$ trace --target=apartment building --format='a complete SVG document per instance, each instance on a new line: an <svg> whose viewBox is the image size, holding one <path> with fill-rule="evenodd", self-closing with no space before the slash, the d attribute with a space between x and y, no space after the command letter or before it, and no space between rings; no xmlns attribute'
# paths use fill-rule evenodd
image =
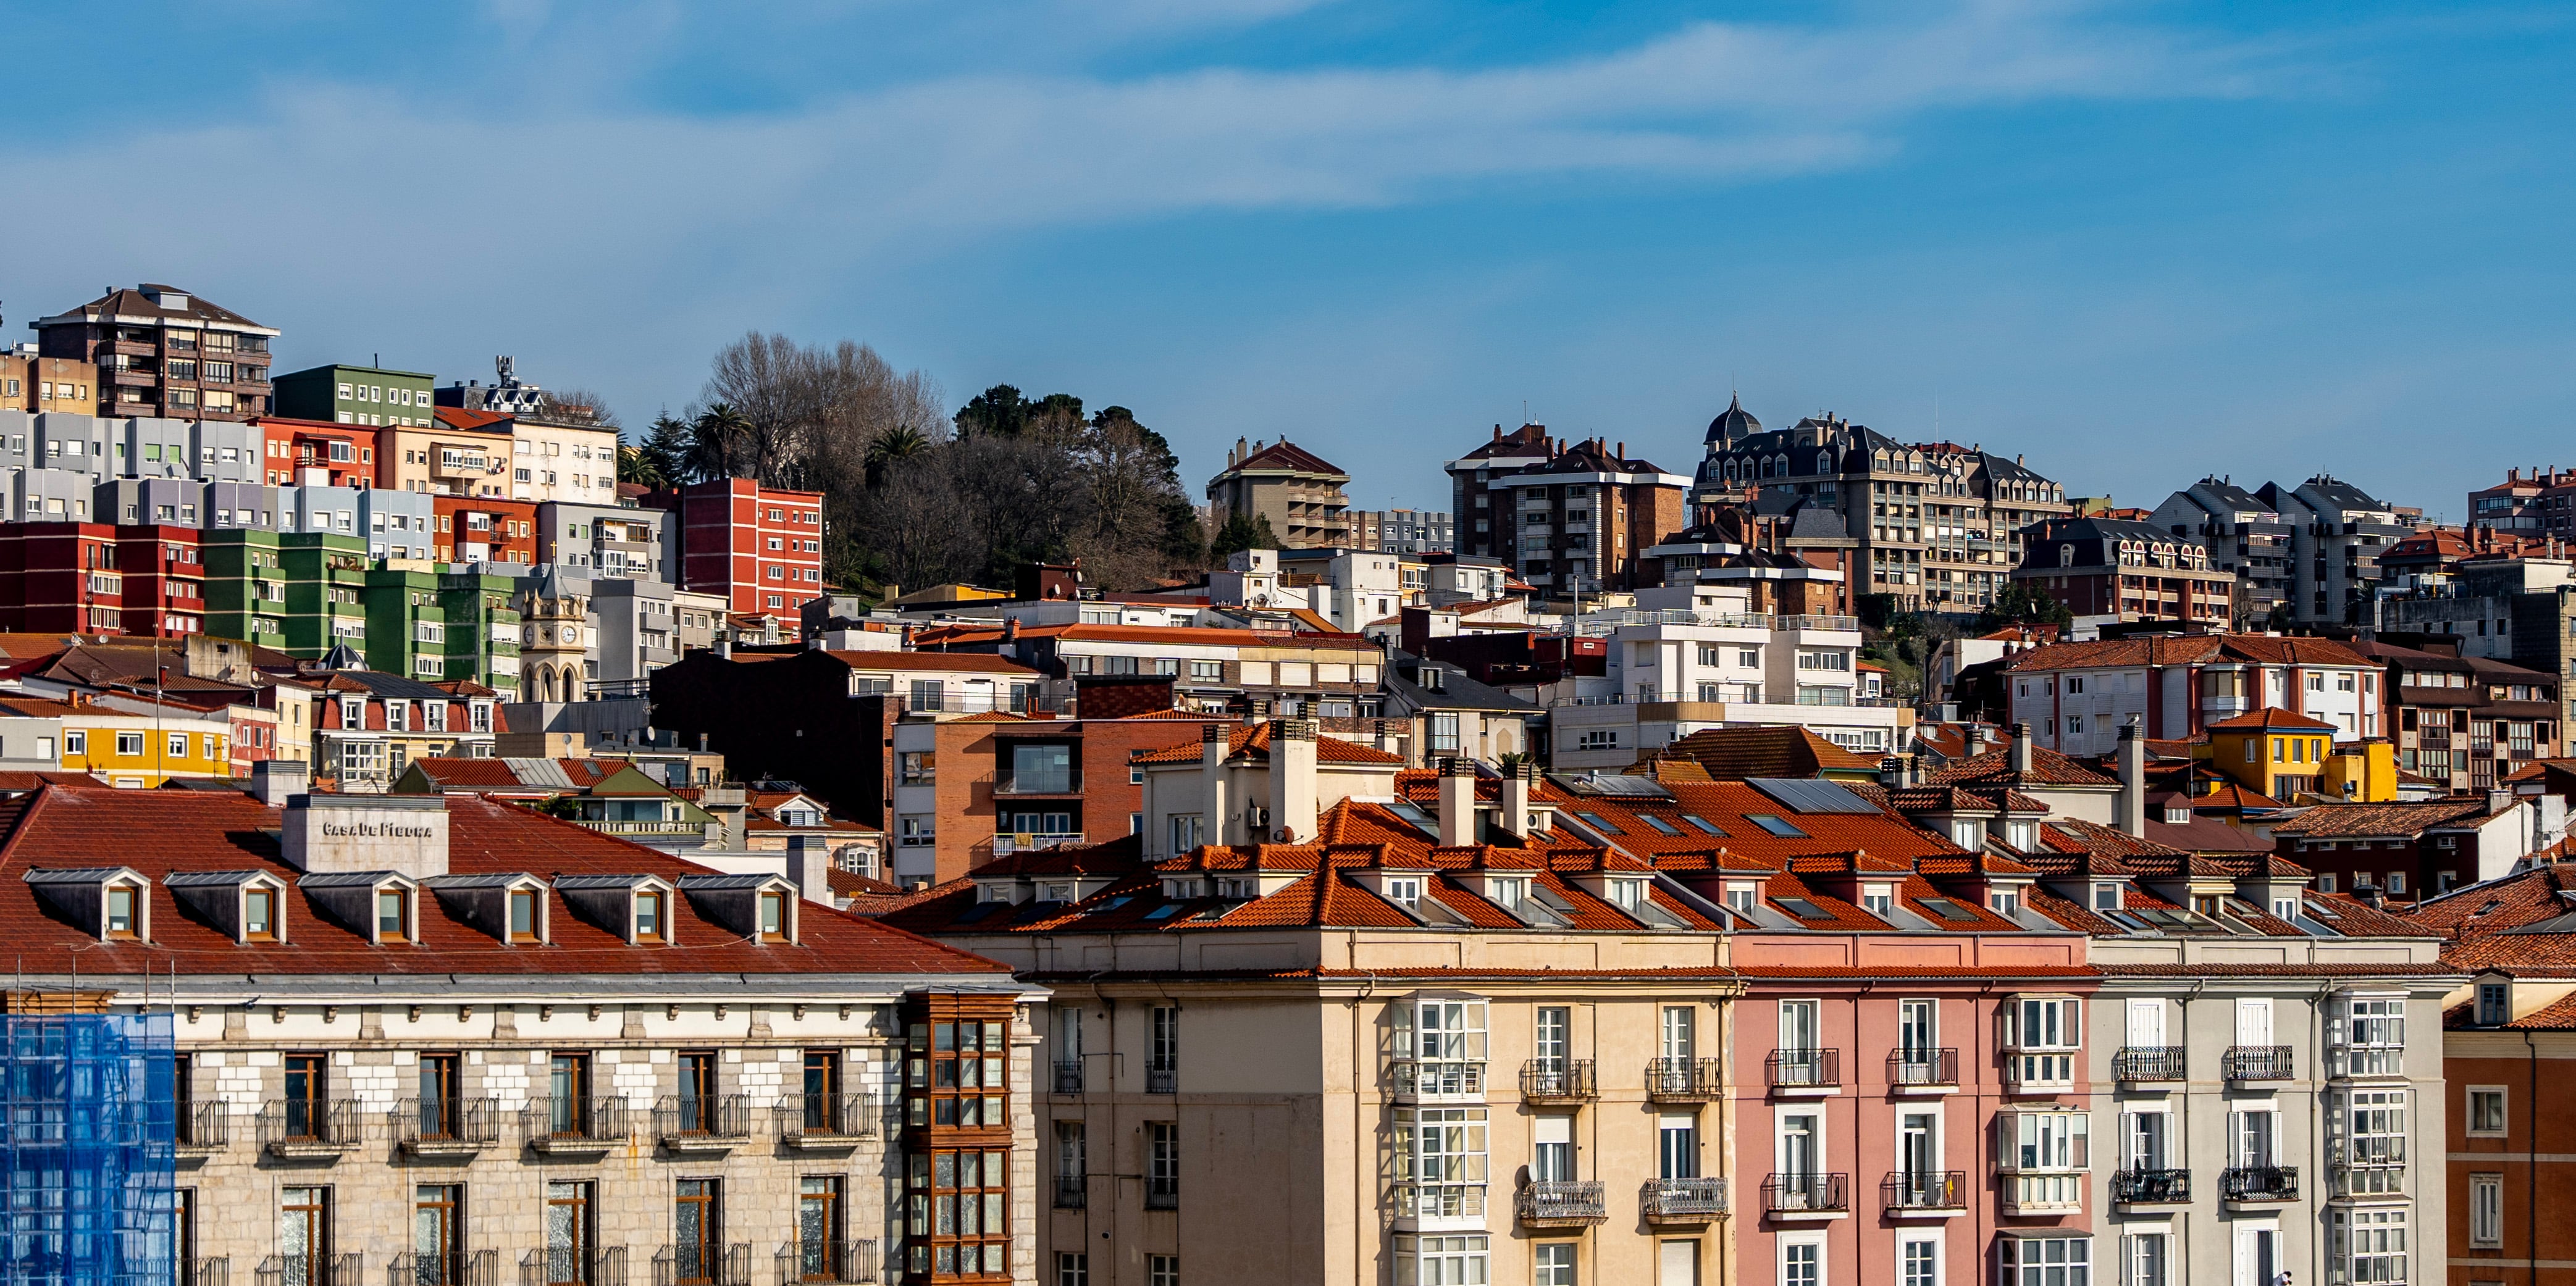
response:
<svg viewBox="0 0 2576 1286"><path fill-rule="evenodd" d="M1854 617L1751 611L1749 590L1711 580L1638 595L1639 608L1596 612L1578 621L1577 632L1602 636L1607 645L1602 674L1558 684L1548 707L1549 765L1562 771L1622 768L1702 729L1789 725L1805 727L1843 748L1865 754L1901 750L1912 711L1859 693L1858 651L1863 637Z"/></svg>
<svg viewBox="0 0 2576 1286"><path fill-rule="evenodd" d="M1570 597L1652 585L1661 565L1646 552L1685 527L1688 479L1626 454L1624 444L1589 438L1552 453L1547 460L1495 476L1486 484L1493 516L1495 556L1524 583L1546 597Z"/></svg>
<svg viewBox="0 0 2576 1286"><path fill-rule="evenodd" d="M41 356L30 343L0 352L0 408L28 413L67 412L87 415L97 413L97 367L91 362L72 358Z"/></svg>
<svg viewBox="0 0 2576 1286"><path fill-rule="evenodd" d="M1855 556L1859 543L1848 536L1838 512L1800 502L1782 505L1765 496L1750 506L1699 506L1700 520L1644 552L1648 558L1660 561L1659 584L1672 588L1700 582L1743 588L1755 610L1841 615L1853 613L1852 585L1866 573Z"/></svg>
<svg viewBox="0 0 2576 1286"><path fill-rule="evenodd" d="M2447 635L2463 657L2506 661L2566 679L2576 675L2576 564L2564 556L2553 558L2501 551L2464 558L2447 574L2410 590L2383 593L2377 604L2379 629L2392 634ZM2570 699L2569 710L2576 713L2576 699Z"/></svg>
<svg viewBox="0 0 2576 1286"><path fill-rule="evenodd" d="M1423 555L1456 552L1455 521L1452 513L1403 509L1351 511L1346 514L1351 534L1351 547L1358 550Z"/></svg>
<svg viewBox="0 0 2576 1286"><path fill-rule="evenodd" d="M1183 762L1150 770L1149 809L1223 818L1227 805L1166 797L1239 786L1268 801L1267 825L1316 842L1189 845L1169 856L1136 840L1012 856L885 917L888 924L993 954L1052 991L1040 1028L1050 1087L1038 1125L1052 1200L1035 1217L1040 1266L1056 1280L1137 1285L1258 1278L1320 1283L1590 1281L1682 1283L1735 1280L1729 1216L1745 1198L1733 1183L1727 1050L1739 1044L1731 1011L1745 984L1728 969L1722 914L1637 860L1537 825L1539 787L1516 777L1493 839L1476 841L1471 774L1442 776L1374 763L1347 789L1324 781L1333 756L1308 723L1265 724L1271 756L1248 780L1223 734L1204 743L1215 768Z"/></svg>
<svg viewBox="0 0 2576 1286"><path fill-rule="evenodd" d="M2149 738L2178 740L2198 734L2217 721L2268 707L2321 720L2335 728L2334 741L2349 742L2385 737L2382 666L2334 639L2225 634L2053 643L2015 653L2005 669L2011 721L2033 725L2039 746L2082 757L2112 752L2120 726L2136 718Z"/></svg>
<svg viewBox="0 0 2576 1286"><path fill-rule="evenodd" d="M2152 523L2089 516L2039 522L2023 532L2023 560L2009 578L2041 590L2072 613L2079 624L2092 625L2169 621L2188 626L2223 631L2231 627L2237 591L2235 574L2213 566L2207 548Z"/></svg>
<svg viewBox="0 0 2576 1286"><path fill-rule="evenodd" d="M1086 677L1169 677L1173 703L1189 711L1243 715L1294 713L1327 718L1375 718L1382 714L1384 655L1376 643L1360 635L1189 626L1071 625L1020 629L1008 624L998 629L981 625L941 627L915 632L911 645L918 649L991 654L1020 663L1052 679L1077 682Z"/></svg>
<svg viewBox="0 0 2576 1286"><path fill-rule="evenodd" d="M477 496L432 495L431 499L437 521L433 558L440 562L533 564L538 561L537 506L532 503Z"/></svg>
<svg viewBox="0 0 2576 1286"><path fill-rule="evenodd" d="M1015 853L1066 845L1099 844L1141 831L1145 821L1140 753L1175 749L1197 756L1199 726L1226 726L1222 716L1192 716L1165 708L1124 715L1070 718L994 713L954 716L945 711L905 709L891 728L892 760L884 828L891 845L887 878L900 883L945 882Z"/></svg>
<svg viewBox="0 0 2576 1286"><path fill-rule="evenodd" d="M2462 657L2456 644L2410 648L2374 641L2352 643L2353 651L2385 667L2383 726L2393 738L2399 768L2434 782L2450 793L2484 792L2537 760L2557 757L2563 734L2558 675L2479 657Z"/></svg>
<svg viewBox="0 0 2576 1286"><path fill-rule="evenodd" d="M270 348L279 332L173 286L146 284L130 289L113 289L87 304L31 322L41 356L90 363L99 373L95 412L103 415L235 420L271 413Z"/></svg>
<svg viewBox="0 0 2576 1286"><path fill-rule="evenodd" d="M2360 624L2371 621L2376 590L2381 577L2378 558L2387 548L2413 534L2415 517L2330 475L2319 474L2294 488L2268 482L2252 493L2291 527L2291 617L2298 623Z"/></svg>
<svg viewBox="0 0 2576 1286"><path fill-rule="evenodd" d="M325 419L293 419L270 415L254 421L264 437L264 481L270 485L314 485L354 489L373 487L378 470L378 431L372 428Z"/></svg>
<svg viewBox="0 0 2576 1286"><path fill-rule="evenodd" d="M497 692L471 682L425 683L411 677L350 667L334 669L316 679L321 692L314 731L316 775L334 777L346 792L383 792L416 760L427 758L490 758L496 754L496 734L506 730Z"/></svg>
<svg viewBox="0 0 2576 1286"><path fill-rule="evenodd" d="M2576 1024L2566 998L2574 988L2560 963L2571 942L2562 920L2576 888L2576 866L2557 854L2503 879L2462 887L2407 914L2421 931L2447 938L2442 960L2460 977L2441 1018L2443 1144L2439 1153L2418 1153L2420 1165L2440 1156L2447 1199L2440 1212L2448 1259L2443 1280L2451 1286L2493 1282L2521 1286L2565 1286L2576 1250L2576 1196L2562 1174L2569 1122L2576 1119L2576 1080L2557 1077L2576 1054Z"/></svg>
<svg viewBox="0 0 2576 1286"><path fill-rule="evenodd" d="M684 590L724 595L731 613L791 613L823 592L821 569L821 493L771 490L749 479L723 479L646 495L642 504L671 513L664 526L666 579ZM613 483L613 449L608 470Z"/></svg>
<svg viewBox="0 0 2576 1286"><path fill-rule="evenodd" d="M209 601L197 530L149 524L111 526L102 522L0 523L0 630L174 637L204 632Z"/></svg>
<svg viewBox="0 0 2576 1286"><path fill-rule="evenodd" d="M11 694L0 698L0 706L10 719L35 720L51 726L40 738L60 738L51 749L37 739L34 757L58 756L45 766L73 773L88 773L101 782L125 790L149 790L174 779L234 777L233 723L225 710L125 694L103 696L72 692L56 699Z"/></svg>
<svg viewBox="0 0 2576 1286"><path fill-rule="evenodd" d="M2548 797L2521 797L2499 790L2479 798L2357 804L2320 804L2289 817L2268 828L2279 853L2315 871L2320 888L2344 888L2356 894L2420 899L2472 884L2503 878L2532 855L2555 844L2564 819Z"/></svg>
<svg viewBox="0 0 2576 1286"><path fill-rule="evenodd" d="M514 420L506 414L449 407L433 407L424 415L411 416L412 424L387 426L381 433L376 486L385 489L487 498L508 498Z"/></svg>
<svg viewBox="0 0 2576 1286"><path fill-rule="evenodd" d="M536 562L578 569L592 576L666 582L664 526L668 515L662 510L623 505L605 500L601 503L547 502L538 505Z"/></svg>
<svg viewBox="0 0 2576 1286"><path fill-rule="evenodd" d="M49 785L11 805L6 842L14 866L33 878L6 882L21 998L49 1008L11 1006L11 1083L99 1099L56 1109L82 1120L111 1110L117 1080L42 1074L42 1060L74 1046L62 1028L115 1015L153 1034L133 1054L164 1106L118 1137L160 1161L124 1183L64 1165L31 1167L18 1191L120 1231L100 1239L131 1258L121 1276L178 1270L194 1282L534 1282L985 1281L1035 1286L1032 1035L1017 1008L1042 996L990 961L868 924L810 900L780 876L725 874L506 803L465 797L286 795L279 775L256 783L268 799L227 791L128 792Z"/></svg>
<svg viewBox="0 0 2576 1286"><path fill-rule="evenodd" d="M1769 502L1774 492L1804 498L1804 504L1840 513L1847 533L1858 542L1854 560L1869 570L1866 582L1854 580L1854 593L1888 594L1905 610L1973 612L1990 603L2022 560L2021 530L2034 522L2071 513L2062 487L2012 459L1947 442L1910 445L1828 413L1803 419L1787 430L1766 430L1738 404L1712 422L1693 488L1698 503Z"/></svg>
<svg viewBox="0 0 2576 1286"><path fill-rule="evenodd" d="M1501 559L1514 527L1509 515L1497 516L1489 483L1496 477L1546 463L1556 452L1555 444L1543 425L1525 424L1507 434L1496 423L1491 439L1443 465L1452 482L1455 546L1458 554Z"/></svg>
<svg viewBox="0 0 2576 1286"><path fill-rule="evenodd" d="M1266 519L1282 548L1351 547L1347 472L1284 439L1274 443L1245 443L1240 437L1228 455L1228 464L1207 486L1210 530L1223 526L1230 516L1241 514L1249 520Z"/></svg>
<svg viewBox="0 0 2576 1286"><path fill-rule="evenodd" d="M413 428L430 426L433 416L433 377L426 373L332 363L274 377L275 411L279 416L359 426Z"/></svg>
<svg viewBox="0 0 2576 1286"><path fill-rule="evenodd" d="M2172 495L2143 521L2196 543L2206 552L2209 567L2235 575L2237 587L2234 619L2249 626L2270 622L2276 610L2288 611L2295 592L2293 568L2293 522L2225 477L2210 476Z"/></svg>

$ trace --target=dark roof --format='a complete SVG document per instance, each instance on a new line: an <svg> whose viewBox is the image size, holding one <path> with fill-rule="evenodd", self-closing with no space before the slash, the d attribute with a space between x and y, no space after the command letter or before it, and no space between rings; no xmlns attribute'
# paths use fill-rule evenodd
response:
<svg viewBox="0 0 2576 1286"><path fill-rule="evenodd" d="M1704 440L1712 443L1745 437L1763 431L1760 421L1741 407L1740 396L1731 395L1729 407L1710 421Z"/></svg>
<svg viewBox="0 0 2576 1286"><path fill-rule="evenodd" d="M1384 671L1383 685L1414 707L1430 709L1470 709L1536 715L1539 707L1506 691L1479 682L1456 667L1429 662L1397 649ZM1423 688L1409 677L1414 667L1431 664L1442 671L1442 687L1436 691Z"/></svg>
<svg viewBox="0 0 2576 1286"><path fill-rule="evenodd" d="M65 320L82 320L82 314L100 317L150 317L171 321L191 321L266 331L270 329L228 309L212 304L194 293L158 283L144 283L136 288L115 288L99 298L58 315ZM188 302L185 308L174 309L165 307L146 292L184 294Z"/></svg>
<svg viewBox="0 0 2576 1286"><path fill-rule="evenodd" d="M1347 478L1345 471L1284 439L1257 450L1239 463L1229 467L1225 473L1237 473L1254 470L1283 470L1330 475Z"/></svg>

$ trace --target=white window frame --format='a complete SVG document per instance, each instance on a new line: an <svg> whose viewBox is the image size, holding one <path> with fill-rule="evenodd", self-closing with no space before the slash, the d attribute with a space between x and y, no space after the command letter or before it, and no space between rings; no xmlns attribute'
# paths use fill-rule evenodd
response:
<svg viewBox="0 0 2576 1286"><path fill-rule="evenodd" d="M2503 1245L2503 1228L2504 1176L2500 1173L2474 1173L2469 1176L2469 1246L2474 1249L2501 1249Z"/></svg>
<svg viewBox="0 0 2576 1286"><path fill-rule="evenodd" d="M2500 1085L2470 1085L2465 1087L2462 1103L2462 1118L2465 1136L2504 1138L2509 1132L2510 1124L2508 1087ZM2486 1129L2476 1126L2478 1096L2492 1094L2497 1102L2499 1115L2505 1123L2502 1128Z"/></svg>

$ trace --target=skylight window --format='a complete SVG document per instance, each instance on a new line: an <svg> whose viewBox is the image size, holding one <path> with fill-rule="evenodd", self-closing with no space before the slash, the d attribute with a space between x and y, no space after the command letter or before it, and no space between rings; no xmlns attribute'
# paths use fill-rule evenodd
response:
<svg viewBox="0 0 2576 1286"><path fill-rule="evenodd" d="M1578 812L1574 814L1588 826L1602 833L1615 835L1623 833L1620 829L1603 818L1597 812Z"/></svg>
<svg viewBox="0 0 2576 1286"><path fill-rule="evenodd" d="M1719 837L1725 837L1727 833L1710 822L1696 815L1684 814L1682 820L1706 834Z"/></svg>
<svg viewBox="0 0 2576 1286"><path fill-rule="evenodd" d="M1782 896L1774 899L1775 902L1795 916L1803 920L1817 920L1830 918L1824 910L1807 899L1794 896Z"/></svg>
<svg viewBox="0 0 2576 1286"><path fill-rule="evenodd" d="M1669 836L1678 836L1683 833L1671 824L1658 817L1651 814L1638 814L1646 823L1662 834Z"/></svg>
<svg viewBox="0 0 2576 1286"><path fill-rule="evenodd" d="M1747 815L1747 819L1773 836L1785 838L1809 838L1808 834L1776 815Z"/></svg>
<svg viewBox="0 0 2576 1286"><path fill-rule="evenodd" d="M1970 922L1978 919L1974 914L1950 899L1939 897L1924 897L1919 900L1920 905L1947 921L1958 922Z"/></svg>
<svg viewBox="0 0 2576 1286"><path fill-rule="evenodd" d="M1179 913L1183 908L1182 904L1176 903L1168 903L1158 907L1146 914L1145 919L1150 921L1167 919Z"/></svg>

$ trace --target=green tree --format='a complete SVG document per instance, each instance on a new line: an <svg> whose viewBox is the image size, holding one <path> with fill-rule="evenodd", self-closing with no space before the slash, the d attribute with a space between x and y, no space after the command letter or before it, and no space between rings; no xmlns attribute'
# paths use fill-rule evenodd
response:
<svg viewBox="0 0 2576 1286"><path fill-rule="evenodd" d="M2025 581L2009 582L1977 619L1977 628L1981 634L2018 625L2038 624L2065 627L2072 623L2072 612L2044 591Z"/></svg>
<svg viewBox="0 0 2576 1286"><path fill-rule="evenodd" d="M684 464L684 471L693 482L748 476L749 454L754 426L748 417L730 403L717 402L710 405L697 417L690 430L690 445Z"/></svg>
<svg viewBox="0 0 2576 1286"><path fill-rule="evenodd" d="M659 490L668 485L668 478L661 472L659 461L648 453L642 446L622 446L618 448L617 465L618 482Z"/></svg>
<svg viewBox="0 0 2576 1286"><path fill-rule="evenodd" d="M671 486L690 480L686 472L693 436L689 423L665 413L656 417L635 450L639 458L638 471L658 477L661 481L644 485Z"/></svg>
<svg viewBox="0 0 2576 1286"><path fill-rule="evenodd" d="M889 471L904 462L920 458L931 449L929 438L910 426L898 426L882 433L869 444L865 465L865 479L871 488L881 487Z"/></svg>
<svg viewBox="0 0 2576 1286"><path fill-rule="evenodd" d="M1238 510L1230 513L1209 543L1208 553L1211 559L1220 559L1239 550L1262 548L1277 549L1278 542L1266 516L1252 517Z"/></svg>

